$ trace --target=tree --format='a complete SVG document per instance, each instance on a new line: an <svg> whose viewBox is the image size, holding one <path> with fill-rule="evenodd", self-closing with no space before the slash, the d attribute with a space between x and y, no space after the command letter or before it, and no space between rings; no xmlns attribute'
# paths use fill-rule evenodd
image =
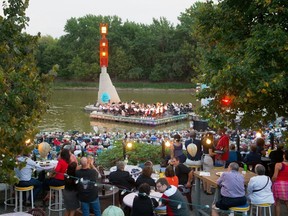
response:
<svg viewBox="0 0 288 216"><path fill-rule="evenodd" d="M204 118L209 118L214 125L225 124L233 122L237 115L242 114L241 125L248 127L252 126L257 127L270 121L274 121L277 116L287 116L288 110L288 70L288 54L287 50L288 44L288 17L288 1L270 1L248 0L239 1L235 0L224 0L215 5L212 1L204 3L198 3L189 9L191 18L193 18L193 26L192 35L198 41L197 46L200 61L197 70L201 75L199 79L210 87L200 93L199 98L214 98L207 107L202 107L202 114ZM231 99L231 104L228 108L221 105L221 99L228 95Z"/></svg>
<svg viewBox="0 0 288 216"><path fill-rule="evenodd" d="M0 182L5 182L12 183L18 181L14 176L14 167L17 166L15 159L17 155L30 153L31 147L26 140L33 140L37 131L37 125L42 116L45 112L47 108L47 98L49 90L49 84L51 80L51 76L45 73L41 74L37 71L35 59L35 53L37 44L38 36L32 36L22 32L28 21L28 17L25 16L25 11L29 4L28 0L23 1L15 0L9 0L3 2L3 7L4 17L0 16L0 107L0 137L0 167L1 171L0 176Z"/></svg>

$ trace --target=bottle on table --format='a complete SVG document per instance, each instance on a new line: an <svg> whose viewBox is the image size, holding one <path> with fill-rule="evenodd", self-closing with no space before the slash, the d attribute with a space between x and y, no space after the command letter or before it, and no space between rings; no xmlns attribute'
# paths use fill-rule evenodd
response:
<svg viewBox="0 0 288 216"><path fill-rule="evenodd" d="M104 196L106 192L105 187L103 184L102 189L102 195Z"/></svg>
<svg viewBox="0 0 288 216"><path fill-rule="evenodd" d="M247 164L244 164L244 168L243 166L244 170L245 171L247 172Z"/></svg>

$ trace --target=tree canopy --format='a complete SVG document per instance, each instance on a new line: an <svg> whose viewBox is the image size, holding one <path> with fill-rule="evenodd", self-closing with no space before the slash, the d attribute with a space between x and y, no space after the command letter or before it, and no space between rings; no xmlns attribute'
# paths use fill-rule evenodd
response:
<svg viewBox="0 0 288 216"><path fill-rule="evenodd" d="M17 166L16 157L21 154L27 154L31 152L31 147L28 143L32 143L37 130L37 125L47 108L47 100L49 89L49 84L51 80L51 76L47 74L39 73L36 66L35 58L38 36L32 36L22 32L28 22L28 18L24 13L30 1L8 0L3 3L4 17L0 16L0 108L0 164L1 169L0 178L0 182L8 182L12 183L17 181L14 175L14 167Z"/></svg>
<svg viewBox="0 0 288 216"><path fill-rule="evenodd" d="M149 25L139 24L127 21L123 22L118 16L87 15L79 18L70 18L67 22L64 28L66 33L58 39L50 40L51 36L43 36L40 41L37 59L39 69L43 71L55 64L59 64L59 70L58 77L68 80L80 80L84 81L91 80L98 80L100 71L99 60L99 46L100 34L99 27L100 23L108 23L109 29L107 37L109 42L109 62L108 71L111 77L115 80L129 81L140 80L146 80L154 82L163 81L180 81L189 82L191 77L195 77L194 71L190 57L194 58L194 53L195 47L186 42L187 39L186 32L183 33L183 29L178 31L178 26L174 27L166 18L153 19L153 23Z"/></svg>
<svg viewBox="0 0 288 216"><path fill-rule="evenodd" d="M213 125L227 125L227 122L233 122L237 115L242 116L241 125L248 127L259 126L270 121L274 121L277 116L287 116L288 110L288 33L288 2L279 0L272 1L250 0L224 0L215 5L212 1L204 3L198 3L186 10L185 17L190 18L192 32L192 36L197 42L197 52L199 55L199 62L196 69L199 75L199 81L206 84L210 87L205 89L199 94L199 98L213 98L209 105L202 107L202 114L204 118L208 118ZM222 99L227 96L232 103L227 106L223 105Z"/></svg>

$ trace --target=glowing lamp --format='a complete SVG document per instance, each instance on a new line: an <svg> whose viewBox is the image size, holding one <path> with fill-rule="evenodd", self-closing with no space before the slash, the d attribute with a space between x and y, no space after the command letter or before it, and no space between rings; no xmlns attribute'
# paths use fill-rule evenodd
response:
<svg viewBox="0 0 288 216"><path fill-rule="evenodd" d="M169 141L166 141L165 144L166 147L170 147L170 145L171 145Z"/></svg>
<svg viewBox="0 0 288 216"><path fill-rule="evenodd" d="M106 24L102 23L100 25L100 34L103 36L107 35L108 31L108 24L104 23Z"/></svg>
<svg viewBox="0 0 288 216"><path fill-rule="evenodd" d="M259 138L263 135L259 132L256 133L256 138Z"/></svg>
<svg viewBox="0 0 288 216"><path fill-rule="evenodd" d="M221 104L224 106L230 106L232 101L231 97L227 96L225 96L225 97L221 99Z"/></svg>
<svg viewBox="0 0 288 216"><path fill-rule="evenodd" d="M208 138L206 140L206 144L210 145L212 142L212 140Z"/></svg>
<svg viewBox="0 0 288 216"><path fill-rule="evenodd" d="M132 143L130 142L128 143L127 144L127 148L131 149L132 147Z"/></svg>

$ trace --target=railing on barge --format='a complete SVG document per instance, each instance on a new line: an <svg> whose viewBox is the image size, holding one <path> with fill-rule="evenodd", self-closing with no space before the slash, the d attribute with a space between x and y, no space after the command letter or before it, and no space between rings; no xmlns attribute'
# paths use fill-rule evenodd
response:
<svg viewBox="0 0 288 216"><path fill-rule="evenodd" d="M188 119L188 114L183 114L170 116L166 116L157 118L151 117L137 117L129 116L129 117L118 115L114 115L106 114L99 112L93 112L90 114L90 118L95 119L105 120L119 122L131 123L136 124L140 124L152 126L156 126L158 125L165 124L173 122L176 122Z"/></svg>

